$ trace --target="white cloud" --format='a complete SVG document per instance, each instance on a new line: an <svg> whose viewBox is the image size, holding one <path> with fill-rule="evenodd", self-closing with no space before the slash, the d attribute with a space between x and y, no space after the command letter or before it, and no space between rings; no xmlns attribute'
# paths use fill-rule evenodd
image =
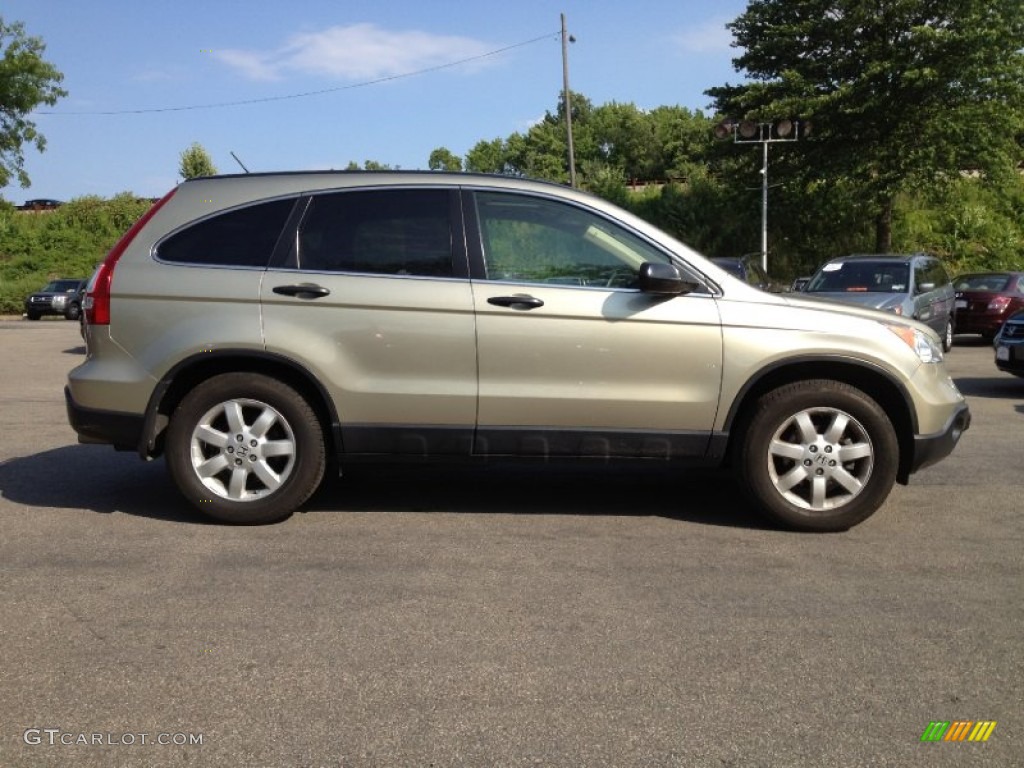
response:
<svg viewBox="0 0 1024 768"><path fill-rule="evenodd" d="M731 44L733 40L732 33L724 26L733 19L724 16L709 19L695 26L673 36L673 40L682 51L688 53L732 53Z"/></svg>
<svg viewBox="0 0 1024 768"><path fill-rule="evenodd" d="M406 74L482 55L492 49L487 43L465 37L436 35L419 31L389 31L368 22L346 26L336 26L321 31L291 35L277 50L266 52L232 49L214 52L215 57L253 80L280 80L290 74L312 74L340 80L370 80Z"/></svg>
<svg viewBox="0 0 1024 768"><path fill-rule="evenodd" d="M270 61L271 55L245 51L229 49L215 52L214 57L238 70L245 76L254 80L275 80L280 79L278 68Z"/></svg>

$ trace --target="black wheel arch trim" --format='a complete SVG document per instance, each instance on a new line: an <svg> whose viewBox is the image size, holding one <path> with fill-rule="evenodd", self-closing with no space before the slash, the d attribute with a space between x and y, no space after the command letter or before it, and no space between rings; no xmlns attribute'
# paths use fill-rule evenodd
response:
<svg viewBox="0 0 1024 768"><path fill-rule="evenodd" d="M299 390L301 394L315 398L310 404L321 419L325 420L329 434L325 435L331 453L336 457L342 453L342 440L340 422L333 400L316 376L294 359L276 353L246 348L226 348L198 352L178 362L161 377L150 396L137 449L141 458L146 459L162 454L162 439L169 419L170 411L197 382L219 374L239 371L240 367L278 378ZM238 366L243 360L248 366Z"/></svg>

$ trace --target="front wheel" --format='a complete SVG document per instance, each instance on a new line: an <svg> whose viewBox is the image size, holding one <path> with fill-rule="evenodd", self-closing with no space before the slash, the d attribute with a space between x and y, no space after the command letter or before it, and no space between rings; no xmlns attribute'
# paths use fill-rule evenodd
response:
<svg viewBox="0 0 1024 768"><path fill-rule="evenodd" d="M809 531L838 531L850 528L872 515L886 499L895 481L899 459L899 449L894 427L880 405L859 389L833 380L811 380L785 385L760 397L744 431L736 436L736 467L745 490L768 515L793 529Z"/></svg>
<svg viewBox="0 0 1024 768"><path fill-rule="evenodd" d="M183 495L202 512L222 521L243 524L264 524L285 519L316 490L325 472L325 441L320 423L308 402L292 388L274 378L250 373L229 373L211 378L191 390L173 413L167 433L166 454L169 471Z"/></svg>
<svg viewBox="0 0 1024 768"><path fill-rule="evenodd" d="M81 312L79 303L75 302L68 305L67 309L65 311L64 316L66 320L73 321L79 320Z"/></svg>
<svg viewBox="0 0 1024 768"><path fill-rule="evenodd" d="M953 345L954 330L952 321L950 318L946 323L942 337L942 348L943 352L949 352Z"/></svg>

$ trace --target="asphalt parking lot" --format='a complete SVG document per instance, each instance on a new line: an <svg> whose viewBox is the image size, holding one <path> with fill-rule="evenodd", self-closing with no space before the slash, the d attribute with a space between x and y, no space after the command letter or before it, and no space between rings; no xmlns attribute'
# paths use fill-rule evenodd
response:
<svg viewBox="0 0 1024 768"><path fill-rule="evenodd" d="M947 362L973 409L974 424L950 459L915 476L869 522L841 535L802 535L776 530L751 512L726 475L507 468L366 470L326 485L306 511L275 527L237 528L208 524L179 500L163 466L103 447L78 445L65 419L62 389L66 373L85 353L75 323L0 320L0 648L0 766L946 766L1012 766L1024 764L1024 381L999 372L981 339L960 338ZM931 721L996 721L985 743L920 741Z"/></svg>

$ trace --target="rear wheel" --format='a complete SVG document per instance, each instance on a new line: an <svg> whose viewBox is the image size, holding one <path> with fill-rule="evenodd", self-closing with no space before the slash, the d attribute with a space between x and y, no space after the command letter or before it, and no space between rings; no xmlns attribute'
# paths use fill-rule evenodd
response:
<svg viewBox="0 0 1024 768"><path fill-rule="evenodd" d="M760 397L744 433L737 435L735 464L746 491L768 515L791 528L808 531L840 531L864 521L882 505L895 482L900 452L894 427L880 406L860 389L833 380L811 380L783 386Z"/></svg>
<svg viewBox="0 0 1024 768"><path fill-rule="evenodd" d="M230 373L214 377L197 386L182 401L171 417L167 435L167 461L170 473L184 496L201 511L224 522L259 525L285 519L313 493L322 479L326 461L322 426L307 401L291 387L271 377L246 373Z"/></svg>

